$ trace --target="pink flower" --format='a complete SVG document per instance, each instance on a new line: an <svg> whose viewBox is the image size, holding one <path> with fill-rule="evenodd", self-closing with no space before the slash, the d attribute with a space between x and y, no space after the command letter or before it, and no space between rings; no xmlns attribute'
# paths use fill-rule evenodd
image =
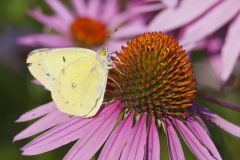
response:
<svg viewBox="0 0 240 160"><path fill-rule="evenodd" d="M117 0L107 0L103 2L100 0L89 0L87 4L84 0L71 0L74 10L70 10L65 6L58 0L45 0L50 7L53 11L53 15L44 15L40 8L36 8L30 11L29 15L43 24L47 27L51 29L51 33L44 33L34 34L27 36L19 38L18 41L21 44L31 46L56 47L66 47L75 46L91 48L97 50L103 48L103 47L111 49L120 49L121 44L126 41L129 37L135 36L145 31L146 27L144 22L142 18L138 16L133 19L133 16L129 15L128 11L120 12L118 7Z"/></svg>
<svg viewBox="0 0 240 160"><path fill-rule="evenodd" d="M166 9L161 12L153 19L149 25L149 29L152 31L154 30L158 30L166 32L172 31L178 29L182 29L181 34L179 38L182 44L185 45L193 43L197 43L201 41L206 41L206 48L212 47L208 45L208 39L214 37L221 38L221 35L215 33L225 26L226 31L225 38L223 45L218 44L220 48L220 52L218 66L216 72L219 73L220 71L220 77L221 81L225 83L229 78L239 57L240 51L240 39L238 35L240 34L240 4L239 0L226 0L228 1L220 0L185 0L180 3L179 6L173 9L172 8ZM216 59L214 55L214 60L212 60L215 66L216 62L215 61Z"/></svg>
<svg viewBox="0 0 240 160"><path fill-rule="evenodd" d="M160 160L160 141L158 133L165 133L168 145L169 157L172 160L183 160L185 159L181 144L178 138L177 131L181 135L187 145L197 159L211 160L214 159L220 160L222 159L209 134L203 120L211 122L234 136L240 137L240 127L229 122L199 104L195 100L196 96L203 99L234 110L240 110L240 106L227 103L215 98L201 94L196 94L196 84L191 64L188 56L173 38L160 32L142 34L131 41L117 54L122 63L116 63L117 70L113 69L109 70L109 76L116 81L108 80L105 96L106 104L102 106L98 114L91 118L84 118L69 116L59 111L53 102L43 105L24 114L16 122L23 122L39 118L37 121L14 137L14 141L20 140L37 134L42 133L21 149L23 155L35 155L50 151L76 140L75 144L63 159L68 160L88 160L103 146L98 159L103 160L129 159L134 160Z"/></svg>

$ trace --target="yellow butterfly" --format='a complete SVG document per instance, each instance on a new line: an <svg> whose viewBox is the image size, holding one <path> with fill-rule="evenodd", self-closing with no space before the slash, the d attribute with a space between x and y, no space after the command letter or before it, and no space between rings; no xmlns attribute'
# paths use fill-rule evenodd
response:
<svg viewBox="0 0 240 160"><path fill-rule="evenodd" d="M62 48L56 49L46 48L44 49L39 49L32 51L29 55L27 59L27 64L30 71L33 76L42 83L45 87L51 91L52 98L59 110L67 114L72 115L84 117L91 117L95 115L99 109L103 102L107 79L109 67L109 61L106 49L103 49L100 54L94 51L89 49L79 48Z"/></svg>

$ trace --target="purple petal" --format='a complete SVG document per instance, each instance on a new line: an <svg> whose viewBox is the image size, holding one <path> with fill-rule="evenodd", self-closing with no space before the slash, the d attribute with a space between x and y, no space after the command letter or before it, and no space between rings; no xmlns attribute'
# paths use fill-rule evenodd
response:
<svg viewBox="0 0 240 160"><path fill-rule="evenodd" d="M213 38L209 40L208 41L206 47L208 48L206 48L209 53L211 53L215 54L219 52L220 52L221 48L222 48L223 42L222 38Z"/></svg>
<svg viewBox="0 0 240 160"><path fill-rule="evenodd" d="M134 20L130 22L125 25L121 26L114 34L113 32L112 38L117 39L119 39L138 35L145 32L146 31L146 27L144 23L143 19L138 19Z"/></svg>
<svg viewBox="0 0 240 160"><path fill-rule="evenodd" d="M170 8L165 10L161 12L151 21L149 25L149 29L152 31L160 30L164 32L172 30L187 24L197 18L210 8L212 6L218 2L220 0L210 0L212 1L206 0L200 0L202 1L196 0L185 0L180 3L179 7L172 9Z"/></svg>
<svg viewBox="0 0 240 160"><path fill-rule="evenodd" d="M87 12L89 13L87 13L89 17L94 18L98 19L97 18L99 14L99 10L101 9L100 3L101 5L100 0L90 0L88 3L88 11Z"/></svg>
<svg viewBox="0 0 240 160"><path fill-rule="evenodd" d="M208 59L210 63L210 64L214 71L217 77L220 78L220 74L222 73L222 69L221 56L219 55L212 55L214 56L210 56Z"/></svg>
<svg viewBox="0 0 240 160"><path fill-rule="evenodd" d="M179 131L187 144L189 148L196 157L197 159L212 160L215 158L209 153L208 149L204 146L202 144L194 135L183 123L183 122L177 119L174 119L174 123L176 127Z"/></svg>
<svg viewBox="0 0 240 160"><path fill-rule="evenodd" d="M69 39L66 37L59 36L55 35L45 34L35 34L27 36L26 36L19 38L18 39L18 43L23 45L34 46L52 47L68 47L73 46L73 42Z"/></svg>
<svg viewBox="0 0 240 160"><path fill-rule="evenodd" d="M119 158L128 138L129 138L129 134L131 133L131 130L134 113L132 111L119 125L113 132L108 139L102 150L98 159L101 160L106 160L106 159L110 160L114 160L119 159Z"/></svg>
<svg viewBox="0 0 240 160"><path fill-rule="evenodd" d="M61 112L57 110L56 110L50 113L38 120L14 137L14 141L15 141L26 138L39 133L48 129L59 124L64 122L70 118L68 117Z"/></svg>
<svg viewBox="0 0 240 160"><path fill-rule="evenodd" d="M164 3L167 7L171 8L176 7L179 2L179 0L161 0L163 4Z"/></svg>
<svg viewBox="0 0 240 160"><path fill-rule="evenodd" d="M39 21L41 23L42 23L47 26L54 29L56 31L62 34L67 35L69 34L69 29L66 25L62 25L62 23L61 19L60 19L56 16L47 16L43 14L40 8L35 8L37 9L30 10L28 13L28 15Z"/></svg>
<svg viewBox="0 0 240 160"><path fill-rule="evenodd" d="M128 19L129 21L130 16L133 16L128 14L130 13L126 12L123 12L125 13L119 14L112 19L111 18L111 23L109 23L109 28L117 28L121 25L124 24Z"/></svg>
<svg viewBox="0 0 240 160"><path fill-rule="evenodd" d="M99 127L106 119L108 117L114 112L115 112L117 108L116 108L119 103L114 103L110 105L109 105L103 109L101 113L96 117L88 119L83 119L78 117L70 119L70 120L55 127L54 127L38 137L33 140L22 148L20 149L22 150L24 155L31 155L40 154L54 149L59 147L76 140L77 139L86 137L91 131Z"/></svg>
<svg viewBox="0 0 240 160"><path fill-rule="evenodd" d="M148 138L146 150L146 158L144 159L149 160L160 160L160 145L158 133L155 123L155 120L153 116L151 119L151 121L150 128L148 134Z"/></svg>
<svg viewBox="0 0 240 160"><path fill-rule="evenodd" d="M147 135L146 134L146 114L144 114L140 119L134 127L131 132L127 141L126 145L123 150L121 156L120 160L127 160L125 159L134 160L143 160L144 156L145 147Z"/></svg>
<svg viewBox="0 0 240 160"><path fill-rule="evenodd" d="M86 14L87 10L87 6L85 2L86 1L80 0L71 0L72 4L72 5L77 13L81 16L84 16Z"/></svg>
<svg viewBox="0 0 240 160"><path fill-rule="evenodd" d="M228 30L226 37L225 42L223 46L221 54L222 54L223 70L221 77L222 81L225 82L228 80L231 74L238 59L240 54L240 17L240 13Z"/></svg>
<svg viewBox="0 0 240 160"><path fill-rule="evenodd" d="M17 122L24 122L32 120L40 117L52 112L57 110L56 105L52 102L45 104L38 107L32 110L25 113L19 117L16 121Z"/></svg>
<svg viewBox="0 0 240 160"><path fill-rule="evenodd" d="M117 14L118 10L118 1L116 0L106 0L104 6L106 7L101 11L103 12L101 16L100 14L101 17L99 18L102 19L104 22L109 23L109 20Z"/></svg>
<svg viewBox="0 0 240 160"><path fill-rule="evenodd" d="M104 43L104 47L109 49L111 51L120 51L121 50L121 46L125 43L127 43L125 41L121 40L110 39L105 45ZM95 50L100 50L102 47L97 49Z"/></svg>
<svg viewBox="0 0 240 160"><path fill-rule="evenodd" d="M86 137L80 138L77 142L71 149L64 158L64 160L88 160L96 153L106 140L112 130L113 129L119 115L120 110L117 110L109 116L105 118L103 122L95 129L93 128L87 133Z"/></svg>
<svg viewBox="0 0 240 160"><path fill-rule="evenodd" d="M31 82L36 85L42 86L41 82L35 79L34 78Z"/></svg>
<svg viewBox="0 0 240 160"><path fill-rule="evenodd" d="M213 33L223 26L233 18L239 12L240 8L240 4L238 0L226 0L228 1L223 1L214 8L213 9L209 11L209 13L204 16L200 19L188 27L187 27L185 32L183 36L182 43L190 43L194 41L198 41L204 38Z"/></svg>
<svg viewBox="0 0 240 160"><path fill-rule="evenodd" d="M166 119L165 120L165 127L167 139L168 149L169 155L169 159L172 160L185 160L184 154L182 148L182 147L179 140L174 128L173 127L170 121Z"/></svg>
<svg viewBox="0 0 240 160"><path fill-rule="evenodd" d="M218 151L213 142L209 136L207 131L195 120L191 119L188 119L186 122L186 123L188 127L191 131L199 140L204 146L208 148L208 149L215 158L215 159L220 160L222 159Z"/></svg>
<svg viewBox="0 0 240 160"><path fill-rule="evenodd" d="M217 98L207 95L200 93L198 93L198 97L199 97L210 102L217 104L220 106L231 109L235 110L240 111L240 106L238 105L233 104L229 103Z"/></svg>
<svg viewBox="0 0 240 160"><path fill-rule="evenodd" d="M191 54L190 52L193 50L201 49L205 48L207 42L203 40L202 41L194 42L181 45L183 46L183 47L187 52Z"/></svg>
<svg viewBox="0 0 240 160"><path fill-rule="evenodd" d="M203 114L205 115L205 119L206 118L213 123L227 132L237 137L240 137L240 127L230 122L215 114L207 110L203 110L202 113Z"/></svg>
<svg viewBox="0 0 240 160"><path fill-rule="evenodd" d="M155 4L151 4L136 6L131 8L129 11L131 14L137 14L151 12L160 10L166 7L164 6L166 5L159 3L153 3Z"/></svg>
<svg viewBox="0 0 240 160"><path fill-rule="evenodd" d="M60 18L64 21L61 21L65 23L65 25L69 26L72 22L74 20L73 16L69 10L58 0L45 0L48 5L52 8L59 17Z"/></svg>

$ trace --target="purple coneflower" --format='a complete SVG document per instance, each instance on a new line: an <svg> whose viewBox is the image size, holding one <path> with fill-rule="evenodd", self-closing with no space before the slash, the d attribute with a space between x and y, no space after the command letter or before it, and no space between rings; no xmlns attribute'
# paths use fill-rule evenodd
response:
<svg viewBox="0 0 240 160"><path fill-rule="evenodd" d="M172 31L176 29L182 29L181 34L179 38L182 44L188 44L195 43L201 41L208 41L208 38L216 37L221 39L224 34L225 38L223 45L221 45L220 58L213 57L215 58L209 62L216 63L216 60L220 60L217 70L221 69L220 79L224 83L228 80L238 60L240 52L240 36L239 38L240 30L240 0L200 0L185 0L180 3L178 7L166 9L158 13L149 25L150 31L160 30L164 32ZM226 35L224 30L221 34L215 33L221 29L226 30ZM210 43L205 43L208 48Z"/></svg>
<svg viewBox="0 0 240 160"><path fill-rule="evenodd" d="M170 160L181 160L185 159L181 144L178 137L177 132L181 135L185 142L193 153L198 159L211 160L215 159L220 160L221 157L211 139L207 129L202 120L207 120L215 124L224 130L233 135L240 137L240 128L217 115L199 104L195 101L196 96L217 104L240 111L240 107L222 101L208 96L197 93L197 89L191 63L188 56L185 52L173 38L160 32L152 32L143 34L128 42L117 55L121 63L116 63L117 70L109 70L109 76L116 81L107 81L107 87L105 95L105 104L101 108L98 114L91 118L84 118L69 116L59 111L53 102L46 104L24 114L16 122L23 122L38 118L40 118L34 123L15 137L14 141L20 140L37 134L42 133L21 149L23 155L35 155L50 151L73 141L77 141L64 158L66 160L88 160L102 147L98 160L113 160L120 159L141 160L145 159L150 160L156 160L160 159L160 143L159 134L165 134L167 139Z"/></svg>
<svg viewBox="0 0 240 160"><path fill-rule="evenodd" d="M63 5L59 0L45 0L48 5L50 6L53 11L53 15L44 15L39 8L34 9L29 12L29 15L52 30L50 33L45 33L35 34L23 37L18 40L20 44L32 46L55 47L64 47L75 46L91 48L97 50L103 48L103 47L108 48L120 49L121 45L128 38L143 33L146 29L144 21L140 16L134 18L126 11L120 12L119 6L117 0L89 0L88 2L81 0L71 0L74 10L70 10Z"/></svg>

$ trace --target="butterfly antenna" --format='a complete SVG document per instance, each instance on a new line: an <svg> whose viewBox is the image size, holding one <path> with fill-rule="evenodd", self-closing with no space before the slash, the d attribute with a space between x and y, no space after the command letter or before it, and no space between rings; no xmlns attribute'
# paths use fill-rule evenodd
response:
<svg viewBox="0 0 240 160"><path fill-rule="evenodd" d="M114 79L109 76L107 77L114 82L119 88L122 93L122 90L120 86Z"/></svg>

